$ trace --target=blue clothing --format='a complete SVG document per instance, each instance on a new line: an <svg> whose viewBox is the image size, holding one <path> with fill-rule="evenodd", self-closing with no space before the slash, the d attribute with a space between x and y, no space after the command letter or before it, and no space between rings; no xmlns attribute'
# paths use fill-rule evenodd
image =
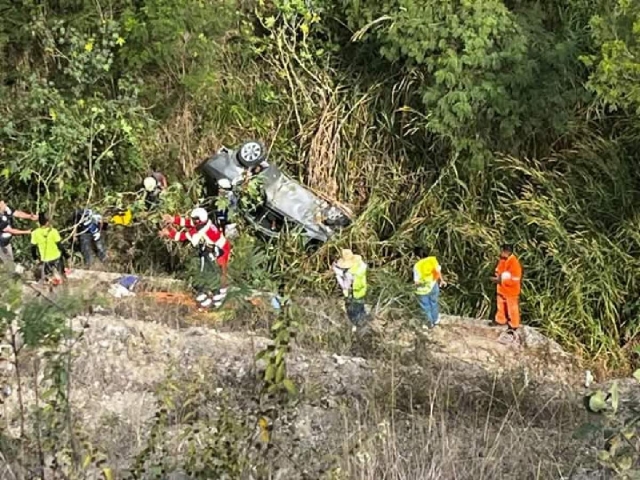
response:
<svg viewBox="0 0 640 480"><path fill-rule="evenodd" d="M119 284L128 290L131 291L133 290L139 281L139 277L134 275L129 275L121 277L117 281L118 285Z"/></svg>
<svg viewBox="0 0 640 480"><path fill-rule="evenodd" d="M106 259L106 250L103 242L101 233L102 227L102 216L89 209L76 209L72 217L72 224L77 225L76 234L80 244L80 249L83 255L85 264L90 266L93 262L93 250L95 246L95 249L98 257L103 263Z"/></svg>
<svg viewBox="0 0 640 480"><path fill-rule="evenodd" d="M432 327L439 323L439 298L440 290L438 284L436 283L428 294L424 295L418 295L418 298L420 305L424 312L428 321Z"/></svg>
<svg viewBox="0 0 640 480"><path fill-rule="evenodd" d="M101 231L100 223L102 220L102 216L94 212L90 209L79 209L74 212L73 223L78 225L77 234L89 233L96 241L100 238L100 229Z"/></svg>
<svg viewBox="0 0 640 480"><path fill-rule="evenodd" d="M352 297L346 297L345 300L345 304L347 315L349 319L353 325L358 326L365 323L368 319L365 306L363 299L356 299Z"/></svg>

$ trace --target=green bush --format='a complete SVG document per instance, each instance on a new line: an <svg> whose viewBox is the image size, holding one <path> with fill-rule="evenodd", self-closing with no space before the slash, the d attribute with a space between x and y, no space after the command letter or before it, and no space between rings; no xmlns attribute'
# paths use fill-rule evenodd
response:
<svg viewBox="0 0 640 480"><path fill-rule="evenodd" d="M268 274L307 289L329 288L327 270L339 247L348 245L364 255L382 280L394 278L394 293L408 287L412 246L424 246L436 252L454 282L445 300L453 313L489 316L494 292L486 278L493 268L496 245L505 240L514 242L525 267L524 318L565 343L611 366L629 366L620 349L638 334L637 269L638 237L636 211L638 177L635 167L639 127L634 83L637 67L634 23L638 14L634 2L597 3L574 0L565 3L492 0L277 1L267 2L176 0L116 1L107 10L90 1L7 2L0 22L0 104L5 122L0 126L0 189L15 207L52 209L61 214L84 202L106 207L123 191L132 191L150 167L165 171L171 182L189 186L167 209L185 211L199 200L194 167L221 144L233 145L249 137L260 137L273 149L270 158L303 183L354 208L358 217L353 227L314 255L302 254L298 242L285 239L269 252ZM145 247L122 263L139 270L155 268L163 256L149 253L151 227L136 238ZM391 290L372 282L373 294Z"/></svg>

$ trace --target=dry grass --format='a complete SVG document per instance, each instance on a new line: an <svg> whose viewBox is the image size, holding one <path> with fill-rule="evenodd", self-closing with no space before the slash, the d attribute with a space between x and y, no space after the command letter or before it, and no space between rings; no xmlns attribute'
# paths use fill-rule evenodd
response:
<svg viewBox="0 0 640 480"><path fill-rule="evenodd" d="M579 468L596 468L593 456L588 454L584 442L573 438L574 431L587 417L573 394L557 386L532 385L523 389L522 378L480 376L471 381L462 379L450 365L433 364L419 373L408 374L397 371L375 385L371 399L353 414L343 415L345 436L341 466L346 478L366 480L373 479L412 480L425 479L536 479L567 478Z"/></svg>
<svg viewBox="0 0 640 480"><path fill-rule="evenodd" d="M518 374L496 376L453 359L443 363L431 355L430 344L419 341L410 352L393 346L384 335L371 335L366 338L352 336L338 304L322 303L315 299L304 302L308 322L297 339L296 359L306 362L330 362L331 353L365 356L366 369L374 375L336 378L337 371L298 380L302 394L297 402L278 404L272 414L278 419L274 432L278 439L274 449L266 452L256 448L251 427L242 433L242 450L270 479L280 474L288 478L375 479L409 480L436 479L529 479L566 478L579 467L592 468L593 457L586 441L572 439L573 432L586 418L577 394L560 385L537 381ZM168 455L155 461L180 467L186 443L176 441L180 433L195 425L202 430L202 440L206 445L209 425L224 405L240 419L257 414L247 392L256 392L259 380L250 374L220 371L204 364L178 368L180 380L166 378L175 386L167 390L175 397L166 405L195 405L199 419L195 424L170 411L172 422L165 438ZM129 423L108 414L101 414L100 426L83 425L95 434L92 439L107 455L112 465L122 473L146 441L148 425ZM122 315L140 320L152 320L177 328L190 325L179 322L180 312L165 304L152 303L141 297L118 303L117 308ZM216 325L224 329L266 332L273 318L266 308L246 306L226 322ZM92 354L89 350L75 374L92 386ZM230 394L223 400L214 393L218 385ZM126 395L114 395L111 400L124 405ZM334 386L333 382L352 384L346 391ZM156 397L157 393L149 391L142 394ZM88 388L78 382L74 388ZM232 478L250 478L247 470L246 475ZM311 427L301 429L301 422Z"/></svg>

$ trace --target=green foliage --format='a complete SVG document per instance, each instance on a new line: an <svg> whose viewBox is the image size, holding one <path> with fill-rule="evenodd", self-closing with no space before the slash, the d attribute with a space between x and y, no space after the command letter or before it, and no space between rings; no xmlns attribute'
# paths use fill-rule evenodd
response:
<svg viewBox="0 0 640 480"><path fill-rule="evenodd" d="M600 440L604 446L597 454L597 459L600 464L615 473L617 477L625 479L636 478L640 475L640 440L638 426L640 419L637 409L638 405L626 405L625 411L620 412L620 395L617 382L614 382L607 393L597 389L587 397L587 410L603 416L597 424L592 423L583 425L577 433L578 435L593 434L601 434ZM633 373L636 379L640 378L640 370Z"/></svg>
<svg viewBox="0 0 640 480"><path fill-rule="evenodd" d="M233 253L229 268L230 283L237 285L246 293L250 289L254 289L262 291L277 291L277 277L269 272L270 259L255 237L251 235L246 226L243 233L233 241Z"/></svg>
<svg viewBox="0 0 640 480"><path fill-rule="evenodd" d="M280 315L270 329L271 337L273 344L269 345L257 354L256 360L264 360L265 366L263 378L264 384L264 389L266 393L274 393L280 391L285 391L291 395L297 395L297 390L293 381L287 374L286 357L291 348L290 344L295 337L300 325L294 318L293 310L287 297L279 300L281 304Z"/></svg>
<svg viewBox="0 0 640 480"><path fill-rule="evenodd" d="M196 0L150 0L144 2L143 8L125 10L121 21L127 34L123 50L122 64L124 69L145 75L157 73L165 73L172 86L198 96L199 101L206 101L207 90L218 81L221 73L210 67L222 61L224 50L219 47L227 33L237 25L236 2L232 0L224 0L213 3L209 3ZM170 105L157 105L162 110ZM147 92L154 92L154 85Z"/></svg>
<svg viewBox="0 0 640 480"><path fill-rule="evenodd" d="M43 347L55 348L60 342L70 334L67 325L68 316L73 314L72 310L60 310L66 307L59 306L41 298L27 299L23 292L21 282L12 278L3 270L0 274L0 330L4 332L13 327L13 335L21 337L21 346L32 348Z"/></svg>
<svg viewBox="0 0 640 480"><path fill-rule="evenodd" d="M239 199L238 204L240 209L242 210L251 212L264 203L264 191L263 187L264 179L258 176L259 177L253 177L243 185L242 190L239 194Z"/></svg>
<svg viewBox="0 0 640 480"><path fill-rule="evenodd" d="M383 0L341 1L203 2L199 0L113 0L108 7L91 2L3 2L0 26L0 109L5 120L0 128L0 185L12 205L27 208L47 206L61 213L88 200L99 208L133 206L137 224L110 245L128 270L173 268L192 253L172 245L169 257L154 224L161 213L185 212L201 199L194 167L222 143L232 147L245 138L258 137L273 149L270 158L296 179L354 208L358 216L352 229L310 256L292 234L269 246L267 256L244 238L236 240L231 282L261 288L284 280L302 288L329 288L325 273L338 247L351 246L371 262L372 278L395 279L393 290L372 281L372 289L399 302L411 264L410 249L417 244L435 250L453 282L444 299L451 313L489 316L494 290L485 279L493 268L495 244L512 240L525 267L523 310L525 322L537 324L564 343L616 366L625 364L620 347L640 333L639 314L637 193L640 182L634 164L638 148L636 39L638 2L462 0ZM146 215L134 189L151 165L169 175L171 185L160 213Z"/></svg>
<svg viewBox="0 0 640 480"><path fill-rule="evenodd" d="M518 100L511 91L523 80L527 48L526 41L514 17L500 0L490 1L454 2L447 1L419 2L408 0L380 5L376 2L358 4L349 15L352 22L368 29L366 22L380 21L374 37L381 43L380 53L391 62L404 61L419 68L426 84L421 96L428 112L428 127L435 132L460 143L458 147L480 153L487 147L484 143L489 136L496 135L513 136L518 119ZM385 11L394 13L385 17L378 17Z"/></svg>
<svg viewBox="0 0 640 480"><path fill-rule="evenodd" d="M578 76L575 52L581 38L563 38L567 33L560 28L555 32L546 31L545 24L559 12L553 10L545 11L524 6L517 10L508 8L502 0L447 1L443 0L392 0L384 2L368 1L344 4L350 27L358 30L353 39L374 41L379 47L380 54L394 65L400 65L402 74L421 83L419 87L412 86L408 98L419 96L425 110L420 114L429 130L449 140L456 151L470 154L476 165L492 154L495 149L511 149L515 145L526 145L517 137L542 134L539 130L551 127L558 132L564 130L562 119L574 96L557 89L567 87L571 77ZM550 112L548 108L555 104L564 108ZM544 77L549 88L540 85L539 77Z"/></svg>
<svg viewBox="0 0 640 480"><path fill-rule="evenodd" d="M589 82L588 87L597 93L598 97L613 108L630 108L638 112L640 108L640 90L638 86L640 79L640 47L638 42L640 33L640 3L634 0L617 0L612 2L607 2L603 12L593 16L590 23L594 40L597 47L597 53L592 55L586 55L582 57L584 62L593 69Z"/></svg>
<svg viewBox="0 0 640 480"><path fill-rule="evenodd" d="M157 411L145 447L138 453L126 478L134 479L143 478L153 478L164 479L170 472L183 471L193 478L239 478L240 474L248 467L247 448L250 437L246 420L239 418L238 413L227 408L229 400L224 389L199 376L183 376L173 374L159 386ZM177 437L178 447L172 446L170 428L179 428ZM214 412L207 408L207 404L213 401L218 405Z"/></svg>
<svg viewBox="0 0 640 480"><path fill-rule="evenodd" d="M89 31L83 33L63 20L46 18L34 11L32 17L33 48L39 49L37 59L46 69L18 69L13 80L15 88L0 90L0 103L8 120L0 131L0 140L4 146L0 153L0 169L6 181L16 189L32 189L44 203L54 203L60 199L64 201L95 201L106 186L111 188L128 184L127 175L142 168L139 139L147 129L149 118L137 100L139 87L131 77L118 75L115 83L113 67L123 41L120 24L113 20L104 21Z"/></svg>
<svg viewBox="0 0 640 480"><path fill-rule="evenodd" d="M59 295L54 299L34 294L25 294L22 282L2 271L0 278L0 331L6 334L13 356L12 361L15 371L20 413L20 431L22 444L37 452L38 469L43 472L45 454L53 459L48 467L53 475L71 479L82 479L90 469L98 469L105 479L112 478L110 469L106 464L105 455L89 443L83 430L73 417L70 395L71 375L70 358L74 344L82 337L82 332L78 333L71 329L70 319L85 309L86 304L83 300ZM24 381L23 370L30 365L34 370L32 390L35 394L35 404L28 412L23 396ZM25 361L25 354L34 353L30 362ZM30 428L26 428L28 418Z"/></svg>

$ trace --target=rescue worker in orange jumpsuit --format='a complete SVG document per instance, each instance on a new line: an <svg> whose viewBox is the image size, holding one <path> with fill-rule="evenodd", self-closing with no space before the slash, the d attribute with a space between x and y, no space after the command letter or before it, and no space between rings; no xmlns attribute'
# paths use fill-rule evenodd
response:
<svg viewBox="0 0 640 480"><path fill-rule="evenodd" d="M522 268L518 259L513 253L513 246L506 244L501 247L500 259L495 271L495 277L492 278L493 283L497 283L497 309L495 321L498 325L508 325L508 332L514 334L520 325L519 297L521 290Z"/></svg>

